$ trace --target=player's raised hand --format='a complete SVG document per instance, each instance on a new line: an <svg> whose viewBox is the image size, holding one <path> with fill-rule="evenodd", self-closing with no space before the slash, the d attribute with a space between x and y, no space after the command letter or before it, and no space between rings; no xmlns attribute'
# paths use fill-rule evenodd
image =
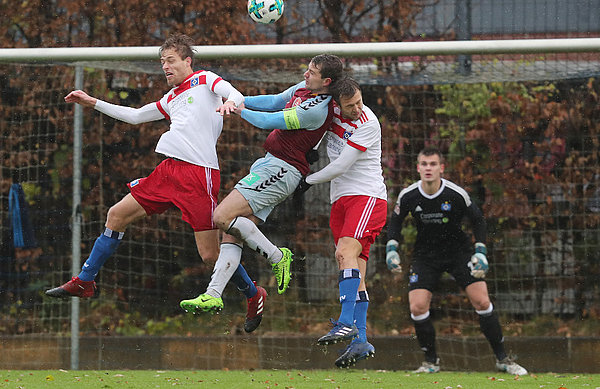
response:
<svg viewBox="0 0 600 389"><path fill-rule="evenodd" d="M485 244L479 242L475 244L475 252L468 263L471 275L476 278L485 278L486 274L489 269L489 265L486 257L487 251Z"/></svg>
<svg viewBox="0 0 600 389"><path fill-rule="evenodd" d="M94 107L96 103L97 99L88 95L88 94L81 90L76 90L71 92L64 98L66 103L77 103L83 106L88 107Z"/></svg>

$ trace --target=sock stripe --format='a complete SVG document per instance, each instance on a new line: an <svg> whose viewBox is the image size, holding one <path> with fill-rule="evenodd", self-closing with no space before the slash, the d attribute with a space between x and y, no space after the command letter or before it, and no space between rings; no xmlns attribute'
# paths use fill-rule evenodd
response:
<svg viewBox="0 0 600 389"><path fill-rule="evenodd" d="M104 235L110 238L115 239L122 240L123 236L124 236L124 232L122 232L114 231L106 227L103 233L103 235Z"/></svg>
<svg viewBox="0 0 600 389"><path fill-rule="evenodd" d="M338 282L339 282L345 279L357 278L360 279L360 271L357 269L344 269L340 271L339 276Z"/></svg>
<svg viewBox="0 0 600 389"><path fill-rule="evenodd" d="M356 302L369 302L369 299L368 294L366 290L362 291L358 291L357 293Z"/></svg>

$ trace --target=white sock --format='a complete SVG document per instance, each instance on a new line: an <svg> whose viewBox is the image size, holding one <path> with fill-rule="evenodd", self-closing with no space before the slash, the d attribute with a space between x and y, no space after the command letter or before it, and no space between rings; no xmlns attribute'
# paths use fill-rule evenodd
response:
<svg viewBox="0 0 600 389"><path fill-rule="evenodd" d="M269 241L266 237L250 219L243 217L236 217L231 223L227 232L228 233L243 240L249 247L265 257L273 264L278 262L282 259L283 254L279 248Z"/></svg>
<svg viewBox="0 0 600 389"><path fill-rule="evenodd" d="M208 285L206 293L211 296L220 298L227 284L240 264L242 253L242 247L233 243L221 243L219 256L215 264L209 285Z"/></svg>

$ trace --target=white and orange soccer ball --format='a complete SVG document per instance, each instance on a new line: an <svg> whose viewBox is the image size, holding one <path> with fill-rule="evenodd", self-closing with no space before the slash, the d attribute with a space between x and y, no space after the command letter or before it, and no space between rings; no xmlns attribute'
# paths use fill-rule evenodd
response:
<svg viewBox="0 0 600 389"><path fill-rule="evenodd" d="M284 8L284 0L248 0L248 13L252 20L258 23L267 24L273 23L279 19L282 16Z"/></svg>

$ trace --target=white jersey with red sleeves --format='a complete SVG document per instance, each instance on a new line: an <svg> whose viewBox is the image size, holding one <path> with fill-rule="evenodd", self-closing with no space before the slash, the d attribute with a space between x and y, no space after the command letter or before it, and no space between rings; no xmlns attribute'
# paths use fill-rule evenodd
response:
<svg viewBox="0 0 600 389"><path fill-rule="evenodd" d="M169 130L162 135L157 144L155 151L159 153L197 165L219 169L216 144L222 130L223 117L215 110L224 103L221 96L226 97L226 91L217 90L219 83L232 89L231 85L213 72L201 70L190 75L186 80L163 96L161 100L155 103L158 109L171 124ZM239 105L240 101L235 102Z"/></svg>
<svg viewBox="0 0 600 389"><path fill-rule="evenodd" d="M330 198L332 203L343 196L363 195L387 200L387 194L381 167L381 126L376 116L367 106L363 106L363 112L358 120L352 121L342 118L337 104L334 108L334 119L330 130L327 134L327 152L331 162L337 159L346 144L363 152L351 167L343 174L333 179L330 188Z"/></svg>

